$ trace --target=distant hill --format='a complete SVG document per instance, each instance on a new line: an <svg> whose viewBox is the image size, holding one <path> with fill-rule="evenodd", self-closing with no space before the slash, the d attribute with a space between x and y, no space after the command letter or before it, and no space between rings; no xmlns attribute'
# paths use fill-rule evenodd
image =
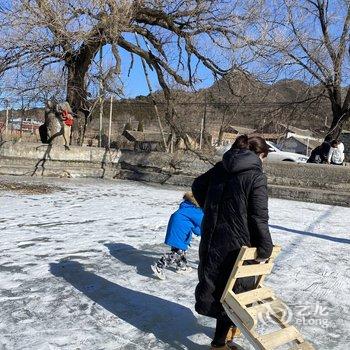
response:
<svg viewBox="0 0 350 350"><path fill-rule="evenodd" d="M177 123L181 124L185 130L199 129L203 116L206 120L206 126L208 130L217 129L223 124L238 125L253 128L257 128L273 120L278 120L284 123L314 130L324 129L325 121L330 119L331 111L329 101L322 93L322 89L318 86L311 86L299 80L281 80L269 85L249 75L238 71L233 71L214 83L211 87L195 92L177 90L173 91L174 102L178 113ZM147 127L156 127L154 108L150 96L143 96L133 99L121 100L114 105L114 114L121 123L132 120L143 121ZM162 115L165 109L164 97L160 91L154 94Z"/></svg>
<svg viewBox="0 0 350 350"><path fill-rule="evenodd" d="M331 112L329 101L324 96L320 87L316 86L310 86L299 80L280 80L273 84L267 84L260 81L249 75L238 72L231 72L204 92L213 103L218 102L220 103L229 102L235 105L229 110L234 116L231 123L256 128L265 124L272 120L278 120L282 122L304 128L316 129L320 129L324 126L326 118L330 116Z"/></svg>
<svg viewBox="0 0 350 350"><path fill-rule="evenodd" d="M300 80L282 80L268 84L257 79L253 76L239 71L232 71L221 79L216 81L211 87L195 92L180 90L173 90L174 103L178 113L176 121L184 130L199 130L202 118L205 118L206 127L207 131L218 130L223 124L243 126L255 129L273 120L277 120L284 123L315 131L324 129L326 121L331 122L331 110L329 100L323 95L321 86L311 86ZM158 128L151 96L140 96L132 99L124 99L116 101L113 106L113 118L116 131L121 132L125 123L130 122L136 126L138 122L142 121L146 128L154 129ZM163 116L166 108L163 92L156 92L155 96L161 116ZM98 118L99 112L97 107L93 113L92 124L92 129L98 129ZM34 114L39 119L43 120L44 113L42 109L36 109L25 113ZM107 120L109 113L109 102L105 101L104 115ZM5 113L0 111L0 119L4 118ZM21 112L15 111L16 116Z"/></svg>

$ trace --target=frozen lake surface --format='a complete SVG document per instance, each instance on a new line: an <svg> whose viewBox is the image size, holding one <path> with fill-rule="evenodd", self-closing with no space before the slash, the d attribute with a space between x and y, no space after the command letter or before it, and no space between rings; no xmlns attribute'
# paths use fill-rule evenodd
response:
<svg viewBox="0 0 350 350"><path fill-rule="evenodd" d="M28 349L43 350L64 349L71 350L138 349L208 349L214 326L213 320L197 315L194 310L194 289L197 281L196 268L198 261L197 253L199 240L195 238L189 252L190 264L195 268L187 275L180 275L170 270L164 282L152 277L150 266L167 248L162 244L169 215L176 209L182 196L182 190L121 181L49 180L56 184L68 187L66 191L35 195L24 195L13 192L0 192L0 350L15 350ZM349 349L350 300L349 296L350 276L350 209L323 205L270 199L270 224L274 243L283 246L283 251L277 261L273 275L266 281L290 307L294 322L304 335L318 349ZM238 342L247 350L252 348L243 338Z"/></svg>

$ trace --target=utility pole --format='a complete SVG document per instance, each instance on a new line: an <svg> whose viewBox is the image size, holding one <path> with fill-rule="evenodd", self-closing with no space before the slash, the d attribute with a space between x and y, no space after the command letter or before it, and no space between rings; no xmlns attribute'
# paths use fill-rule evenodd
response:
<svg viewBox="0 0 350 350"><path fill-rule="evenodd" d="M109 121L108 138L108 148L110 148L111 140L111 132L112 124L113 108L113 95L111 95L110 100L110 108Z"/></svg>
<svg viewBox="0 0 350 350"><path fill-rule="evenodd" d="M102 137L103 119L103 81L102 77L103 71L102 67L103 53L103 49L102 44L99 51L99 100L100 104L99 119L99 135L98 146L101 147L102 145Z"/></svg>
<svg viewBox="0 0 350 350"><path fill-rule="evenodd" d="M9 108L7 105L6 112L5 127L5 135L7 135L8 131L9 114Z"/></svg>
<svg viewBox="0 0 350 350"><path fill-rule="evenodd" d="M21 102L22 100L21 112L21 116L20 131L20 137L22 137L23 129L23 120L25 116L24 101L24 99L22 95Z"/></svg>
<svg viewBox="0 0 350 350"><path fill-rule="evenodd" d="M143 58L141 58L141 62L146 80L146 81L154 107L156 116L162 139L164 148L164 150L166 153L168 148L163 128L161 121L157 103L154 96L152 87L150 79L148 73L146 64ZM136 43L139 48L141 48L138 38L137 33L135 33L135 37ZM151 50L149 46L145 40L145 43L147 47L149 52L151 52Z"/></svg>
<svg viewBox="0 0 350 350"><path fill-rule="evenodd" d="M206 130L207 108L207 94L205 91L205 100L204 113L202 121L202 125L201 138L203 144L204 142L205 141L203 137Z"/></svg>
<svg viewBox="0 0 350 350"><path fill-rule="evenodd" d="M202 118L201 123L200 137L199 148L200 149L202 149L203 140L204 126L204 118Z"/></svg>
<svg viewBox="0 0 350 350"><path fill-rule="evenodd" d="M174 153L174 137L173 132L171 132L170 147L170 153Z"/></svg>

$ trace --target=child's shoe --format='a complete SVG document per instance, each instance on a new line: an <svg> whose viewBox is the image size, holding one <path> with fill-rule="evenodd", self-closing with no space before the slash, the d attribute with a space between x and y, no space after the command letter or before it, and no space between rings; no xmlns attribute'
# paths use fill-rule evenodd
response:
<svg viewBox="0 0 350 350"><path fill-rule="evenodd" d="M161 280L165 280L165 276L164 269L161 268L156 265L158 264L153 264L155 265L151 265L151 268L154 273L155 276Z"/></svg>
<svg viewBox="0 0 350 350"><path fill-rule="evenodd" d="M192 268L188 266L178 266L176 269L176 273L181 274L186 274L192 271Z"/></svg>

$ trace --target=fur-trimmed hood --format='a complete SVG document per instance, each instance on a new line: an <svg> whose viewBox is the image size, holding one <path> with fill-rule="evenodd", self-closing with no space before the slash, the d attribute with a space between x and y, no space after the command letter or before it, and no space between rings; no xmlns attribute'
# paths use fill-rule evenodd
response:
<svg viewBox="0 0 350 350"><path fill-rule="evenodd" d="M186 192L183 197L184 200L190 202L196 206L199 207L199 205L194 197L192 192Z"/></svg>

